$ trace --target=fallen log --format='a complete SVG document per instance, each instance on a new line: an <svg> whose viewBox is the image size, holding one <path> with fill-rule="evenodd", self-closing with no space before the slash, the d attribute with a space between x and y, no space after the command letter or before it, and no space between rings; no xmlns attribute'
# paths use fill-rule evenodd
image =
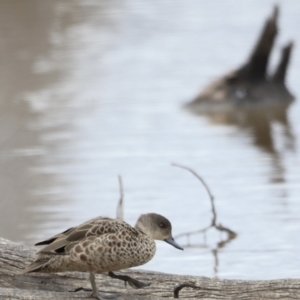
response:
<svg viewBox="0 0 300 300"><path fill-rule="evenodd" d="M247 61L239 68L223 75L206 86L202 91L194 100L187 104L187 108L205 111L209 111L212 109L231 109L239 106L247 107L255 105L288 105L295 99L286 86L285 82L291 54L293 47L293 43L289 42L282 50L281 58L276 68L273 73L267 74L269 60L278 31L278 22L279 8L275 6L272 15L266 21L258 40Z"/></svg>
<svg viewBox="0 0 300 300"><path fill-rule="evenodd" d="M121 272L139 280L151 282L151 286L141 289L133 289L130 287L125 287L122 281L112 279L105 274L97 275L96 280L101 292L110 299L128 299L137 300L144 299L149 300L170 298L191 299L195 298L200 299L220 299L224 300L235 299L251 300L256 299L300 299L300 279L288 279L255 281L241 280L230 280L193 276L167 274L149 271L133 270L126 270ZM88 278L88 274L78 272L54 274L40 274L35 273L18 275L34 258L36 249L17 244L7 240L0 238L0 299L20 299L24 300L57 299L86 299L90 292L85 290L90 288Z"/></svg>

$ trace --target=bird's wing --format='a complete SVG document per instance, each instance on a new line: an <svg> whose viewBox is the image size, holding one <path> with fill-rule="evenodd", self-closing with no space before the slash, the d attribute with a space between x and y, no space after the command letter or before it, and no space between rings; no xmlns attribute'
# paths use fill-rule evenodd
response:
<svg viewBox="0 0 300 300"><path fill-rule="evenodd" d="M99 217L86 222L78 226L71 228L44 241L38 243L35 245L48 245L40 250L39 253L50 254L55 254L64 255L69 253L69 250L75 246L79 243L89 237L89 241L104 234L110 234L117 233L123 229L129 230L135 233L137 233L136 229L132 228L129 224L119 220Z"/></svg>

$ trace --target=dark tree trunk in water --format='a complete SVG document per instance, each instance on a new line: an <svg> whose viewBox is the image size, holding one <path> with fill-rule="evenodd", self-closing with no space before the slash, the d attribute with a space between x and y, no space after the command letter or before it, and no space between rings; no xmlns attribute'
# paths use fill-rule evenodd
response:
<svg viewBox="0 0 300 300"><path fill-rule="evenodd" d="M237 105L246 105L255 103L271 105L276 104L290 104L294 98L286 87L285 82L287 71L293 46L292 42L288 43L282 50L282 55L277 67L273 75L268 75L267 71L270 57L278 31L278 21L279 9L275 5L272 15L267 19L257 42L247 62L241 67L224 75L207 86L202 91L192 102L187 105L191 106L201 104L205 104L207 109L207 104L222 104L227 103Z"/></svg>
<svg viewBox="0 0 300 300"><path fill-rule="evenodd" d="M290 59L291 52L293 47L293 43L291 41L289 44L282 49L281 59L276 70L275 71L273 77L270 79L275 83L280 83L284 84L286 76L288 66Z"/></svg>

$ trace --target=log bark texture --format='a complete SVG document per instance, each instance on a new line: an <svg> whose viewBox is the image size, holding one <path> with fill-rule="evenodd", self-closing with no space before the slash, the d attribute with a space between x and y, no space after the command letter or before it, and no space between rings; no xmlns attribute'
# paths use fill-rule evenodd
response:
<svg viewBox="0 0 300 300"><path fill-rule="evenodd" d="M191 299L220 299L224 300L235 299L239 300L270 299L300 299L300 279L288 279L255 281L239 280L225 280L213 278L167 274L149 271L126 270L122 272L139 280L152 282L151 286L143 289L134 289L124 286L123 282L111 278L104 274L98 274L96 280L101 292L104 293L104 297L114 297L112 299L128 299L137 300L142 299L149 300L170 298ZM4 239L0 238L0 299L13 299L32 300L49 299L54 300L65 299L85 299L89 296L90 292L82 290L74 291L81 288L90 289L90 284L88 278L88 274L76 272L71 273L49 274L34 273L18 275L26 265L34 259L36 250L32 248L20 245ZM174 290L177 286L177 291L174 297Z"/></svg>

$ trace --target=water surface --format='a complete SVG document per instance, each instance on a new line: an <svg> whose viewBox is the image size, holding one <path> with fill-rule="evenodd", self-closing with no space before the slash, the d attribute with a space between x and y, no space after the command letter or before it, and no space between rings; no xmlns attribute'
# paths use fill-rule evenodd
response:
<svg viewBox="0 0 300 300"><path fill-rule="evenodd" d="M193 168L205 179L214 194L219 221L239 234L237 238L215 252L218 241L227 237L213 231L206 233L206 246L202 235L192 237L183 253L159 241L156 258L142 268L171 273L254 279L299 277L300 263L298 256L299 249L300 207L299 168L300 106L297 100L281 119L255 115L250 117L244 126L225 115L211 116L198 116L182 109L182 105L193 98L206 83L230 69L238 66L246 59L266 16L271 13L273 1L232 1L214 3L195 0L145 1L66 1L62 0L28 1L5 0L0 3L1 56L0 91L0 194L0 236L29 245L97 215L115 216L119 196L118 175L122 174L125 197L125 220L133 224L140 213L152 211L162 213L172 221L174 235L206 227L211 221L210 203L206 192L197 179L186 171L171 166L170 162L177 162ZM280 32L271 64L276 63L282 45L292 38L296 44L287 84L298 99L300 94L298 79L300 75L299 34L300 22L296 13L300 5L295 1L281 1ZM186 245L188 240L181 238L177 242Z"/></svg>

